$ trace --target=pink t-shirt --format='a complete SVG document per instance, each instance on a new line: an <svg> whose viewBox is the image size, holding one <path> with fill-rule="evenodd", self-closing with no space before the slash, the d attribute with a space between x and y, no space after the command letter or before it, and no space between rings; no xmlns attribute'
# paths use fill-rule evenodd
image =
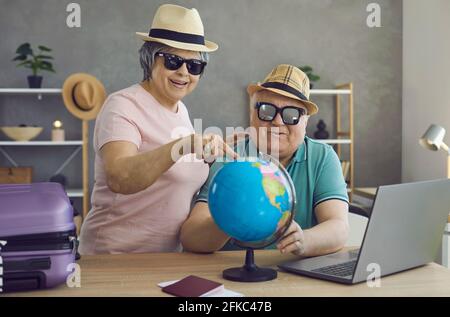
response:
<svg viewBox="0 0 450 317"><path fill-rule="evenodd" d="M92 207L83 224L81 230L79 250L81 254L162 252L180 251L179 231L182 224L189 214L192 199L207 178L209 170L207 164L190 155L191 161L179 160L154 183L146 189L134 194L126 195L114 193L108 188L103 163L99 153L102 146L111 141L126 141L134 143L140 152L150 151L170 142L176 138L194 132L185 104L179 101L177 113L173 113L158 103L154 97L138 84L111 94L107 99L96 120L93 143L95 154L95 183L91 199ZM181 132L174 136L174 131Z"/></svg>

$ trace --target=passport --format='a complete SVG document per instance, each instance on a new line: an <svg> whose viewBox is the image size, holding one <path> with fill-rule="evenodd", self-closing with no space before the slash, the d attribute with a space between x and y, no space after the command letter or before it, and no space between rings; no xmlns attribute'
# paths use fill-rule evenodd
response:
<svg viewBox="0 0 450 317"><path fill-rule="evenodd" d="M204 297L216 292L220 292L224 290L223 284L193 275L190 275L174 283L169 285L162 288L162 291L175 296L182 297Z"/></svg>

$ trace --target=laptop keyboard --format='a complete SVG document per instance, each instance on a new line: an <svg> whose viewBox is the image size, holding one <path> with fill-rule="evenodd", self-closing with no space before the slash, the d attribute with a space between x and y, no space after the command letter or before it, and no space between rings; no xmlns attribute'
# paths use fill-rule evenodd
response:
<svg viewBox="0 0 450 317"><path fill-rule="evenodd" d="M346 262L334 265L332 265L320 268L311 271L318 273L335 276L342 277L353 275L356 264L356 260Z"/></svg>

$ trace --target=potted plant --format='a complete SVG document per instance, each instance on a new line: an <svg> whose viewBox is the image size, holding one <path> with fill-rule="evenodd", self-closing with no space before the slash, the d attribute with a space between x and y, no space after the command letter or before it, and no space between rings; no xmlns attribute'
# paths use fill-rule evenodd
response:
<svg viewBox="0 0 450 317"><path fill-rule="evenodd" d="M32 70L32 75L27 77L29 85L29 88L41 88L42 80L42 76L38 76L38 72L41 70L44 71L55 72L52 63L48 60L52 60L54 58L52 56L48 55L52 50L49 48L42 45L38 45L39 52L35 55L30 43L24 43L17 48L16 53L17 54L13 61L21 61L16 67L23 66Z"/></svg>
<svg viewBox="0 0 450 317"><path fill-rule="evenodd" d="M314 88L313 87L313 82L319 81L320 80L320 76L313 74L313 70L311 66L306 65L304 66L299 67L308 77L310 81L310 89Z"/></svg>

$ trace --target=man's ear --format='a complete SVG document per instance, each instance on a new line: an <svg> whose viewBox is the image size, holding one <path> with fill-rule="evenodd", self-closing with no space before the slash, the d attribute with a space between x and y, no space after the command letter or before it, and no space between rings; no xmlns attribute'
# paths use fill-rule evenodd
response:
<svg viewBox="0 0 450 317"><path fill-rule="evenodd" d="M252 118L252 117L255 113L256 108L255 110L254 107L250 106L249 109L249 116L251 120Z"/></svg>
<svg viewBox="0 0 450 317"><path fill-rule="evenodd" d="M305 118L305 125L307 125L309 120L310 115L306 115Z"/></svg>
<svg viewBox="0 0 450 317"><path fill-rule="evenodd" d="M249 126L253 126L252 125L254 121L254 116L256 115L255 110L254 108L250 107L249 112Z"/></svg>
<svg viewBox="0 0 450 317"><path fill-rule="evenodd" d="M253 100L252 96L249 96L249 122L250 120L249 125L251 125L253 119L254 111L255 110L253 106L252 107L253 101Z"/></svg>

